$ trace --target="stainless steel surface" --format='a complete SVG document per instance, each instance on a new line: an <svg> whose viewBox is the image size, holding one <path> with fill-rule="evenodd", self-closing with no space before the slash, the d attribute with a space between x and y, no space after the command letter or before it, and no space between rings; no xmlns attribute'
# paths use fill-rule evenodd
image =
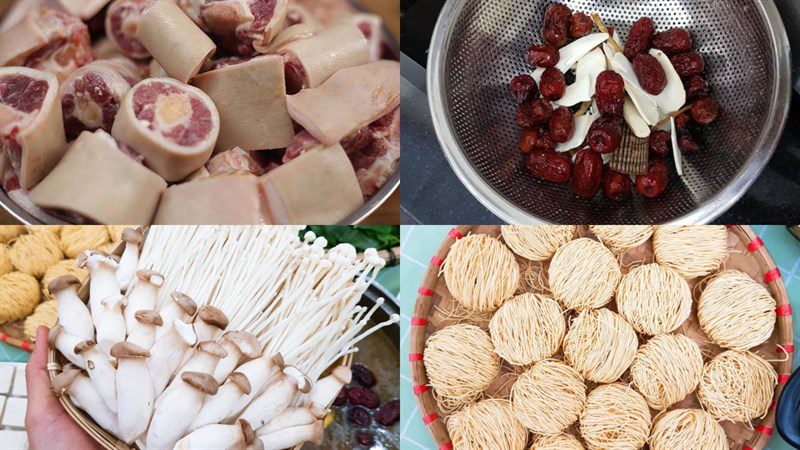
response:
<svg viewBox="0 0 800 450"><path fill-rule="evenodd" d="M772 0L564 0L574 11L599 12L607 25L614 25L624 40L633 21L645 15L653 18L660 30L678 26L689 29L706 61L708 79L723 110L719 120L704 132L705 150L685 159L685 177L678 178L673 169L668 190L659 199L647 200L641 196L617 204L600 195L588 200L573 196L568 185L557 186L534 179L525 169L517 142L519 130L514 123L515 107L506 90L512 76L530 71L523 57L527 47L540 40L540 28L548 0L452 0L443 8L432 40L428 64L428 90L436 134L453 169L472 194L501 219L513 223L659 223L666 222L707 223L720 215L743 195L772 156L786 120L790 98L790 50L785 30Z"/></svg>

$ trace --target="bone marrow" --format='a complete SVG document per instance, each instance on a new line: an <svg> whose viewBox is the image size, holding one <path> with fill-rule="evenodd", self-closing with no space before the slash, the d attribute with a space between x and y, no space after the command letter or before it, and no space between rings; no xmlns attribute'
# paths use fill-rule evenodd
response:
<svg viewBox="0 0 800 450"><path fill-rule="evenodd" d="M0 146L3 172L4 186L8 192L18 185L27 190L36 185L56 164L64 154L66 142L58 93L58 81L54 75L38 70L20 67L0 68Z"/></svg>
<svg viewBox="0 0 800 450"><path fill-rule="evenodd" d="M215 0L204 4L201 8L201 15L210 30L221 38L226 49L239 55L251 55L257 51L263 53L275 35L282 29L287 12L289 0Z"/></svg>
<svg viewBox="0 0 800 450"><path fill-rule="evenodd" d="M143 156L145 164L168 181L180 181L203 165L209 158L216 142L220 127L220 120L216 107L210 98L200 90L169 78L145 79L129 90L123 100L112 129L112 136L133 148Z"/></svg>
<svg viewBox="0 0 800 450"><path fill-rule="evenodd" d="M140 59L148 58L150 54L141 42L136 37L137 32L141 18L151 2L150 0L116 0L110 6L106 14L105 25L106 36L111 40L122 53L131 58Z"/></svg>

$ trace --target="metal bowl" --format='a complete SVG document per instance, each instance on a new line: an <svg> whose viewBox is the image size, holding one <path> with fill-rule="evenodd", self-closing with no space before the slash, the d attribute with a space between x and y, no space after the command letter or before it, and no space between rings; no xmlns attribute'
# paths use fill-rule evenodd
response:
<svg viewBox="0 0 800 450"><path fill-rule="evenodd" d="M444 153L457 176L479 201L503 220L513 223L657 223L672 222L703 223L712 221L739 200L767 164L776 147L787 118L790 101L790 49L784 26L772 0L563 0L573 11L598 12L607 26L615 26L624 41L632 23L643 15L653 18L659 30L682 26L692 32L696 48L706 59L707 78L721 106L720 118L702 133L705 150L684 158L684 178L679 178L673 169L667 191L655 200L638 196L625 202L612 202L600 194L589 200L572 195L569 185L555 185L535 179L525 168L518 146L519 129L514 123L516 108L506 89L513 76L531 71L524 58L526 48L541 41L540 30L549 0L450 0L443 8L433 35L428 64L428 91L434 125Z"/></svg>

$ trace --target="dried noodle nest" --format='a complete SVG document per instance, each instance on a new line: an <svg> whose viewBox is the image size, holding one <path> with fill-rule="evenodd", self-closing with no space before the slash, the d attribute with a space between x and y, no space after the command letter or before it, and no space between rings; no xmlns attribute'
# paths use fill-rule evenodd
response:
<svg viewBox="0 0 800 450"><path fill-rule="evenodd" d="M552 356L559 350L566 330L566 324L559 305L552 298L529 293L514 297L503 304L493 316L488 325L495 350L499 356L515 365L527 365Z"/></svg>
<svg viewBox="0 0 800 450"><path fill-rule="evenodd" d="M524 427L514 419L509 401L504 399L487 399L467 406L450 416L447 421L447 428L455 448L467 450L491 450L496 449L523 450L527 444L528 432Z"/></svg>
<svg viewBox="0 0 800 450"><path fill-rule="evenodd" d="M26 317L24 322L23 329L24 334L30 339L35 339L36 329L40 326L44 326L51 328L57 323L57 302L53 300L40 303L35 309L32 314Z"/></svg>
<svg viewBox="0 0 800 450"><path fill-rule="evenodd" d="M47 269L61 260L63 256L59 244L58 237L51 233L38 233L22 235L16 239L11 248L9 256L15 267L20 271L31 275L35 277L39 277L43 276Z"/></svg>
<svg viewBox="0 0 800 450"><path fill-rule="evenodd" d="M697 344L687 336L678 334L665 334L655 336L645 344L639 347L630 369L633 386L647 401L650 407L657 410L663 410L680 401L696 389L701 377L703 368L703 360L701 351Z"/></svg>
<svg viewBox="0 0 800 450"><path fill-rule="evenodd" d="M511 226L507 225L501 227L503 239L510 248L517 254L530 260L539 261L546 260L552 257L558 248L570 241L575 234L578 226L570 225L530 226Z"/></svg>
<svg viewBox="0 0 800 450"><path fill-rule="evenodd" d="M0 243L6 243L20 235L25 231L25 227L21 225L0 225Z"/></svg>
<svg viewBox="0 0 800 450"><path fill-rule="evenodd" d="M729 448L725 431L709 413L699 409L676 409L664 413L656 418L649 442L650 450L698 449L703 450L728 450Z"/></svg>
<svg viewBox="0 0 800 450"><path fill-rule="evenodd" d="M585 408L580 418L580 433L589 449L639 449L646 443L650 432L651 422L650 412L644 398L632 389L624 385L616 383L597 387L588 396Z"/></svg>
<svg viewBox="0 0 800 450"><path fill-rule="evenodd" d="M689 316L691 312L692 299L691 290L687 281L674 270L655 264L646 264L633 269L621 279L617 292L616 300L618 311L639 333L652 335L671 332L679 327Z"/></svg>
<svg viewBox="0 0 800 450"><path fill-rule="evenodd" d="M493 312L506 300L512 296L519 284L520 270L512 252L498 240L485 234L473 234L459 240L452 246L442 269L447 286L454 298L468 308L483 312Z"/></svg>
<svg viewBox="0 0 800 450"><path fill-rule="evenodd" d="M628 250L636 247L646 242L653 234L653 225L590 225L590 229L614 254L623 253Z"/></svg>
<svg viewBox="0 0 800 450"><path fill-rule="evenodd" d="M603 308L598 310L589 310L581 312L573 322L564 339L563 351L566 362L577 370L588 380L600 383L608 383L617 380L628 368L632 362L637 350L638 342L636 334L631 326L619 315L607 309Z"/></svg>
<svg viewBox="0 0 800 450"><path fill-rule="evenodd" d="M513 413L517 420L536 434L545 435L553 435L560 434L576 421L583 410L586 399L586 390L582 377L575 369L557 360L544 360L533 365L529 370L518 377L511 390L511 400Z"/></svg>
<svg viewBox="0 0 800 450"><path fill-rule="evenodd" d="M440 329L428 338L424 354L424 363L430 383L440 407L445 411L453 411L477 400L499 374L500 368L500 359L494 351L492 343L488 333L473 325L459 324Z"/></svg>
<svg viewBox="0 0 800 450"><path fill-rule="evenodd" d="M578 310L599 308L608 303L614 294L622 276L619 264L613 253L600 243L594 240L586 238L580 238L563 245L554 255L548 271L548 279L551 290L556 300L560 302L565 308Z"/></svg>
<svg viewBox="0 0 800 450"><path fill-rule="evenodd" d="M559 435L547 436L541 436L534 439L533 443L529 450L584 450L583 446L577 438L569 434L564 433Z"/></svg>
<svg viewBox="0 0 800 450"><path fill-rule="evenodd" d="M89 273L87 269L78 267L77 263L73 260L69 259L65 259L48 268L43 277L41 282L43 298L46 300L54 300L55 298L47 289L51 281L60 276L65 275L72 275L82 281L88 277Z"/></svg>
<svg viewBox="0 0 800 450"><path fill-rule="evenodd" d="M29 274L21 272L11 272L0 277L0 324L11 322L22 319L34 311L40 300L39 286L37 280Z"/></svg>
<svg viewBox="0 0 800 450"><path fill-rule="evenodd" d="M749 351L728 350L716 356L704 366L702 378L697 393L699 399L702 405L715 419L747 422L765 415L772 401L774 390L777 383L777 376L773 367L761 357Z"/></svg>
<svg viewBox="0 0 800 450"><path fill-rule="evenodd" d="M776 319L776 302L765 288L744 273L734 270L727 270L714 275L703 291L698 302L698 320L702 329L714 343L723 347L736 350L746 350L766 342L773 333Z"/></svg>
<svg viewBox="0 0 800 450"><path fill-rule="evenodd" d="M10 248L5 244L0 244L0 276L12 272L14 268L13 264L10 258Z"/></svg>
<svg viewBox="0 0 800 450"><path fill-rule="evenodd" d="M693 278L707 275L718 269L727 255L727 231L725 226L695 225L667 225L656 227L653 236L654 259L660 264L673 269L686 278Z"/></svg>
<svg viewBox="0 0 800 450"><path fill-rule="evenodd" d="M68 258L75 258L82 252L88 249L98 249L109 243L110 239L106 226L77 226L71 225L69 226L63 226L60 237L61 249Z"/></svg>

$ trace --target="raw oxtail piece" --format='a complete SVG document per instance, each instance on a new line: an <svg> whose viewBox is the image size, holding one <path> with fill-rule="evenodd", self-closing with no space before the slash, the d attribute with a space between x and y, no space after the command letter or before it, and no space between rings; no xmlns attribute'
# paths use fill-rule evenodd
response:
<svg viewBox="0 0 800 450"><path fill-rule="evenodd" d="M116 47L120 51L127 56L136 59L142 59L150 57L150 53L136 36L140 20L149 6L152 0L116 0L109 6L106 16L105 25L106 35Z"/></svg>
<svg viewBox="0 0 800 450"><path fill-rule="evenodd" d="M203 224L253 225L262 223L257 177L251 174L235 173L212 176L200 180L174 185L165 191L159 204L153 224L182 224L186 223Z"/></svg>
<svg viewBox="0 0 800 450"><path fill-rule="evenodd" d="M0 68L0 167L5 191L10 192L20 188L29 189L36 185L58 162L66 150L66 142L56 76L50 73L23 67Z"/></svg>
<svg viewBox="0 0 800 450"><path fill-rule="evenodd" d="M130 88L140 81L141 77L137 68L130 60L118 59L96 61L74 72L62 85L60 89L60 99L63 111L65 131L69 140L73 140L84 130L92 131L100 129L110 132L123 98Z"/></svg>
<svg viewBox="0 0 800 450"><path fill-rule="evenodd" d="M81 134L58 165L29 193L32 201L38 206L74 223L150 223L162 192L168 187L162 178L125 153L118 143L105 131L99 130L93 133L86 131Z"/></svg>
<svg viewBox="0 0 800 450"><path fill-rule="evenodd" d="M145 164L169 182L182 180L201 167L210 157L220 131L220 118L216 107L210 98L202 90L168 78L155 78L142 81L132 88L124 98L112 129L112 135L118 140L134 149L143 156Z"/></svg>
<svg viewBox="0 0 800 450"><path fill-rule="evenodd" d="M30 13L15 25L0 34L0 66L23 66L50 72L62 81L75 71L93 60L88 28L84 23L77 18L51 8L44 7Z"/></svg>
<svg viewBox="0 0 800 450"><path fill-rule="evenodd" d="M230 51L240 55L252 55L257 51L262 52L282 28L286 17L289 0L219 0L205 3L201 8L201 16L210 30L222 39L223 46Z"/></svg>

